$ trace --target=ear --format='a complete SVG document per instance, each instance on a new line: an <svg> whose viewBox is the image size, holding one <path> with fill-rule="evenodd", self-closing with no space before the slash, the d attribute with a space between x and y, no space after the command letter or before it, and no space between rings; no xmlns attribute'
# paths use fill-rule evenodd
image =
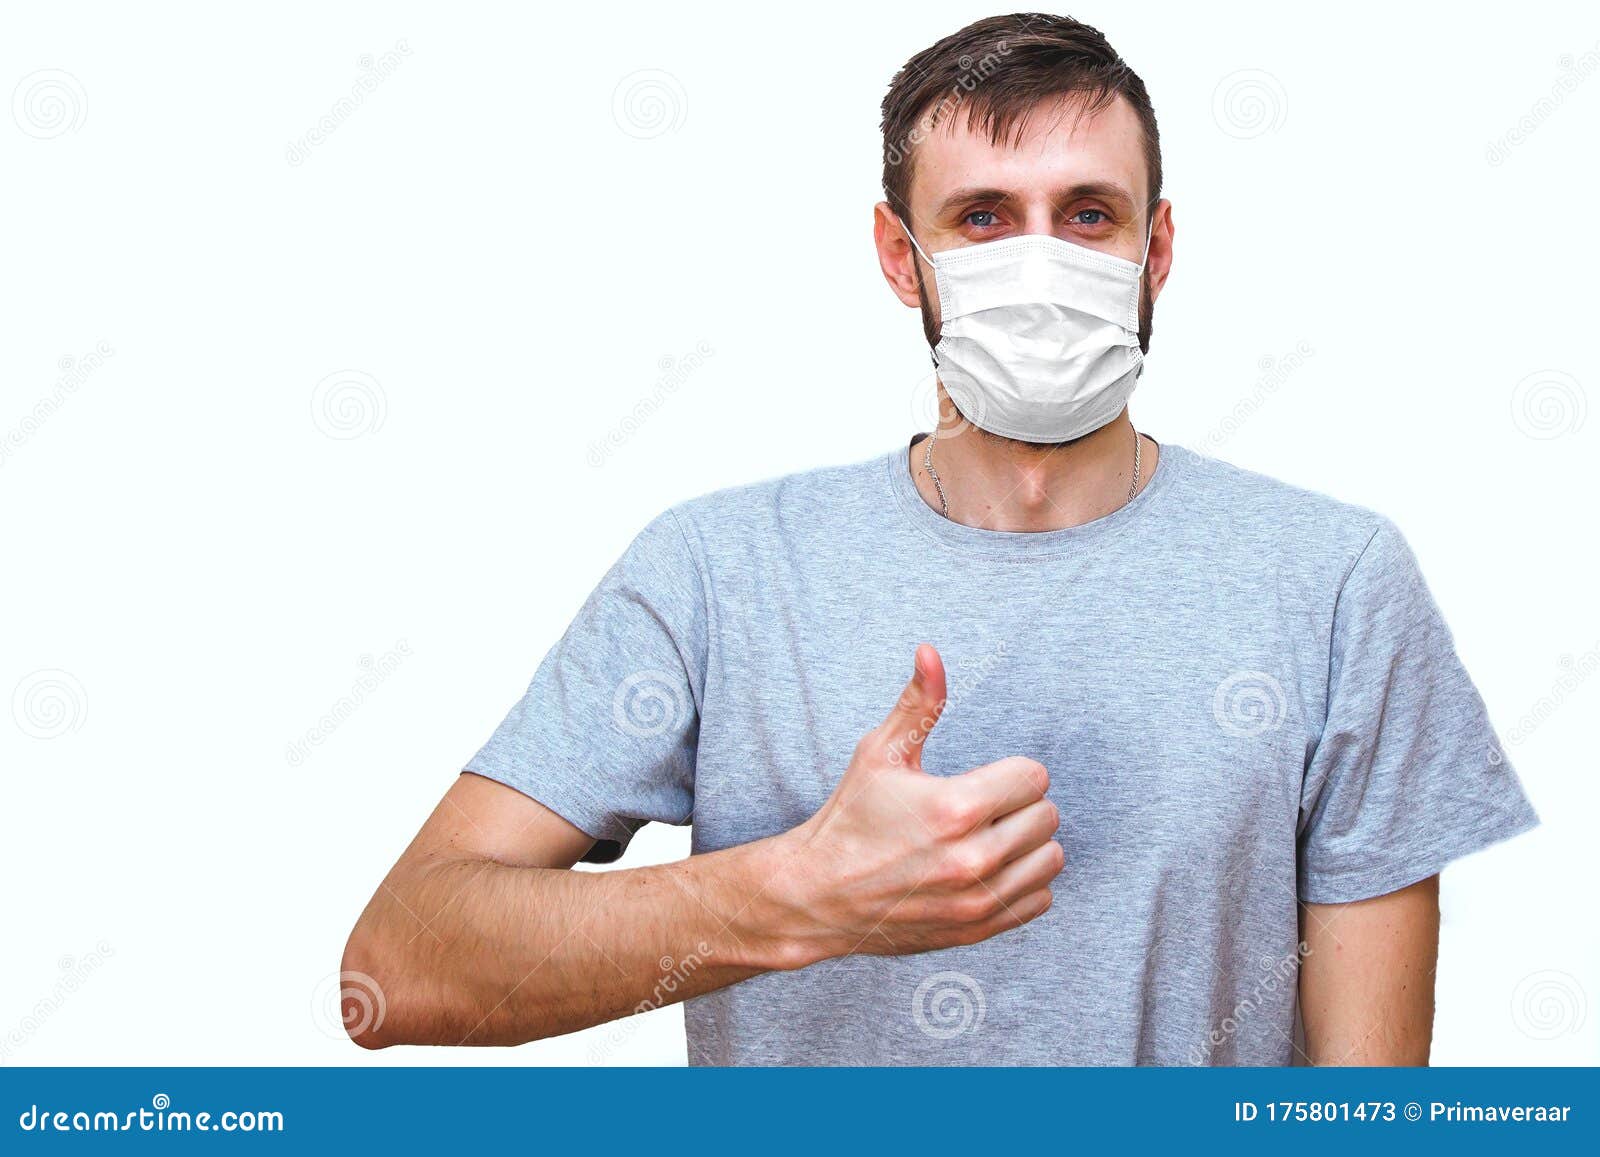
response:
<svg viewBox="0 0 1600 1157"><path fill-rule="evenodd" d="M914 308L920 307L915 268L918 259L901 223L887 202L883 201L874 206L874 241L883 274L891 289L904 305Z"/></svg>
<svg viewBox="0 0 1600 1157"><path fill-rule="evenodd" d="M1173 258L1173 238L1175 229L1169 200L1161 199L1153 212L1147 271L1151 302L1155 301L1169 274Z"/></svg>

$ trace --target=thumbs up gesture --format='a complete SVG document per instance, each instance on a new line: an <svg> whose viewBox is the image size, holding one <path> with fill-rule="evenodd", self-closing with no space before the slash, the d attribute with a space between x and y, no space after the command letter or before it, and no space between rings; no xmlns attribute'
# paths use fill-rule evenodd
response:
<svg viewBox="0 0 1600 1157"><path fill-rule="evenodd" d="M1044 766L1017 755L952 776L933 776L922 770L922 748L945 705L946 681L941 657L926 643L917 649L912 677L882 724L862 738L832 796L812 818L786 835L795 841L791 896L804 915L789 924L800 929L810 951L798 954L797 963L851 953L906 954L981 941L1034 919L1050 908L1049 885L1062 868L1065 853L1053 837L1060 824L1058 810L1045 796L1050 781Z"/></svg>

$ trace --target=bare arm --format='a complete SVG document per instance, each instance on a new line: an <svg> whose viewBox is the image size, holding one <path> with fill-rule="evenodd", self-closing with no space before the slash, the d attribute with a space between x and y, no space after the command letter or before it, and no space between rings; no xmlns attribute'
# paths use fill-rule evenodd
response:
<svg viewBox="0 0 1600 1157"><path fill-rule="evenodd" d="M1427 1065L1431 1044L1439 921L1437 875L1390 894L1350 904L1302 905L1302 938L1305 948L1299 979L1307 1056L1316 1065Z"/></svg>
<svg viewBox="0 0 1600 1157"><path fill-rule="evenodd" d="M570 1031L732 983L784 963L783 950L752 919L751 903L778 863L775 847L754 845L658 867L603 873L567 872L594 841L544 806L501 784L466 773L456 781L368 905L347 944L342 970L370 975L383 996L384 1017L352 1016L346 1021L364 1028L356 1042L372 1048L394 1043L509 1044Z"/></svg>
<svg viewBox="0 0 1600 1157"><path fill-rule="evenodd" d="M852 952L905 953L976 942L1032 920L1050 906L1049 884L1062 866L1056 808L1044 797L1049 780L1040 764L1014 757L951 778L926 775L920 768L921 745L943 706L946 680L937 653L926 645L918 651L916 673L885 722L863 738L829 802L809 821L779 836L661 866L601 873L568 871L593 841L540 803L470 773L459 778L375 894L350 935L342 970L365 975L382 992L384 1015L347 1016L357 1043L510 1044L575 1030L734 984L764 971L795 968Z"/></svg>

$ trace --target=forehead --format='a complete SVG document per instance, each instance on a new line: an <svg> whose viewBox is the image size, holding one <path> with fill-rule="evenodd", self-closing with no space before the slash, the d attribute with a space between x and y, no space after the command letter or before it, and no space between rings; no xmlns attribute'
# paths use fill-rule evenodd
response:
<svg viewBox="0 0 1600 1157"><path fill-rule="evenodd" d="M1120 94L1099 110L1086 111L1080 97L1052 98L1035 106L996 141L968 108L957 108L915 146L909 199L914 214L939 203L945 193L958 188L978 186L1002 189L1023 201L1047 194L1049 190L1093 182L1114 183L1132 192L1142 205L1149 201L1142 126L1130 104Z"/></svg>

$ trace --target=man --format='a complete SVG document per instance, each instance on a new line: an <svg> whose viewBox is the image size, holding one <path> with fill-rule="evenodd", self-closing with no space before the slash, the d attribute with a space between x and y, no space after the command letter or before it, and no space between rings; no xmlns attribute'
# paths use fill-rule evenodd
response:
<svg viewBox="0 0 1600 1157"><path fill-rule="evenodd" d="M1126 410L1173 257L1172 206L1160 197L1160 141L1146 88L1096 31L1066 18L1014 15L977 22L918 55L897 75L884 103L886 201L876 206L875 239L883 275L906 306L920 307L940 379L941 429L880 459L716 494L667 511L619 560L373 898L349 940L344 967L383 990L386 1017L362 1019L359 1043L514 1044L685 999L690 1062L715 1064L1426 1063L1430 1046L1439 872L1449 861L1535 824L1406 545L1385 519L1137 435ZM693 824L693 856L679 863L604 873L568 872L578 860L609 861L650 821Z"/></svg>

